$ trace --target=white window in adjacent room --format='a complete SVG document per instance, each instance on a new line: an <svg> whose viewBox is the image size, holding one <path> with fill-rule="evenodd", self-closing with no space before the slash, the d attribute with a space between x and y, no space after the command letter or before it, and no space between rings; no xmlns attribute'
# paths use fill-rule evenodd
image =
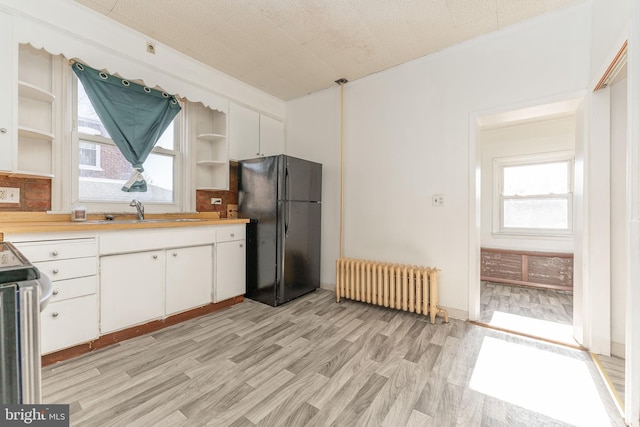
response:
<svg viewBox="0 0 640 427"><path fill-rule="evenodd" d="M497 196L495 198L497 215L494 215L494 232L512 234L567 235L572 233L573 175L573 153L564 152L541 155L495 159L494 164L494 179Z"/></svg>
<svg viewBox="0 0 640 427"><path fill-rule="evenodd" d="M182 112L178 115L174 121L166 130L143 165L148 191L140 193L130 193L121 191L121 187L129 178L132 168L111 139L96 113L80 82L74 78L77 86L77 129L78 133L77 200L86 203L94 203L108 209L118 204L127 204L134 198L146 203L175 205L179 197L176 193L180 153L179 129Z"/></svg>

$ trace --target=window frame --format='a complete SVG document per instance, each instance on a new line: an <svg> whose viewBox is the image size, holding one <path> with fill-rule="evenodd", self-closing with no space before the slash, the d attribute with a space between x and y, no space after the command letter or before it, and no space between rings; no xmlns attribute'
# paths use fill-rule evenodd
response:
<svg viewBox="0 0 640 427"><path fill-rule="evenodd" d="M493 227L492 234L498 236L555 237L573 237L573 208L575 153L571 150L495 158L493 158ZM504 167L547 164L548 163L567 163L568 167L567 174L567 193L557 194L545 194L521 196L504 195ZM505 200L538 200L547 198L552 199L567 199L567 229L504 227L504 210Z"/></svg>
<svg viewBox="0 0 640 427"><path fill-rule="evenodd" d="M70 99L72 120L70 168L71 172L70 186L71 204L83 204L89 212L101 212L130 213L129 201L105 201L85 199L80 199L79 188L79 172L80 168L79 159L79 146L80 142L96 143L98 147L105 145L117 147L110 138L78 132L78 78L68 69L68 74L71 81ZM174 150L154 146L150 154L164 155L173 157L173 202L154 202L150 201L144 202L146 212L153 213L169 213L191 211L192 206L187 186L189 181L187 176L188 170L185 163L187 156L186 109L183 104L183 108L174 120ZM137 193L132 192L129 198L134 199Z"/></svg>

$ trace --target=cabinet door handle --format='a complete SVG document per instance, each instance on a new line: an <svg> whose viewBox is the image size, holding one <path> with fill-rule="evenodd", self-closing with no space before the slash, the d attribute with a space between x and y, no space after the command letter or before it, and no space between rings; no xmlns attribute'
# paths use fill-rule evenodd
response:
<svg viewBox="0 0 640 427"><path fill-rule="evenodd" d="M5 128L0 128L0 133L4 134L7 133L7 129Z"/></svg>
<svg viewBox="0 0 640 427"><path fill-rule="evenodd" d="M158 255L153 255L153 259L157 259L158 257Z"/></svg>
<svg viewBox="0 0 640 427"><path fill-rule="evenodd" d="M243 244L240 244L239 247L242 248L243 246Z"/></svg>
<svg viewBox="0 0 640 427"><path fill-rule="evenodd" d="M52 317L55 318L56 318L60 315L59 314L58 312L54 312L53 314L52 312Z"/></svg>
<svg viewBox="0 0 640 427"><path fill-rule="evenodd" d="M51 252L51 256L55 257L59 255L58 251L54 250L55 251Z"/></svg>
<svg viewBox="0 0 640 427"><path fill-rule="evenodd" d="M53 295L55 296L59 294L59 291L57 290L53 290L52 295Z"/></svg>
<svg viewBox="0 0 640 427"><path fill-rule="evenodd" d="M59 269L55 268L57 269L53 269L52 272L53 274L57 274L59 273Z"/></svg>
<svg viewBox="0 0 640 427"><path fill-rule="evenodd" d="M178 254L174 252L172 255L175 257L177 257Z"/></svg>
<svg viewBox="0 0 640 427"><path fill-rule="evenodd" d="M236 234L232 233L229 235L233 238L235 235Z"/></svg>

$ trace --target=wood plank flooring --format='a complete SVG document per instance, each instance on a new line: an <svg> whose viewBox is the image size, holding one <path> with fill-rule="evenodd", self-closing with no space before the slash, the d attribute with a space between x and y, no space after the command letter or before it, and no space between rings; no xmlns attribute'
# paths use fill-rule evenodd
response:
<svg viewBox="0 0 640 427"><path fill-rule="evenodd" d="M70 404L71 425L94 426L412 426L578 426L585 415L611 426L624 426L588 353L514 336L452 320L449 324L430 325L426 317L350 301L335 303L334 293L320 290L276 309L247 299L241 304L42 369L44 402ZM565 391L566 405L548 404L557 389ZM554 373L551 361L556 359L563 369ZM581 374L579 379L567 377L569 371ZM591 389L593 402L584 393Z"/></svg>

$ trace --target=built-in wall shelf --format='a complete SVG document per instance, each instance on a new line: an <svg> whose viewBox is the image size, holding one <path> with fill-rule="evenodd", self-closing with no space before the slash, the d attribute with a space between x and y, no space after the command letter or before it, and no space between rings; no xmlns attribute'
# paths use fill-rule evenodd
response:
<svg viewBox="0 0 640 427"><path fill-rule="evenodd" d="M218 160L202 160L197 162L198 165L211 166L223 166L227 164L227 162L226 161Z"/></svg>
<svg viewBox="0 0 640 427"><path fill-rule="evenodd" d="M227 136L222 134L208 133L204 133L202 134L197 135L198 138L203 140L214 141L224 140Z"/></svg>
<svg viewBox="0 0 640 427"><path fill-rule="evenodd" d="M38 49L26 44L20 44L18 53L17 122L16 157L11 172L22 175L44 178L52 178L55 174L54 160L56 151L61 147L56 137L60 135L61 130L59 126L62 106L58 101L62 96L64 87L62 69L67 66L66 61L61 55L54 56L42 49Z"/></svg>
<svg viewBox="0 0 640 427"><path fill-rule="evenodd" d="M217 110L213 110L201 104L189 104L191 115L190 134L194 136L191 140L192 153L194 158L195 186L197 190L207 190L211 191L228 190L229 184L229 165L227 131L227 118L225 113Z"/></svg>
<svg viewBox="0 0 640 427"><path fill-rule="evenodd" d="M20 137L30 138L32 139L44 141L52 141L55 139L55 135L51 133L36 129L22 126L18 126L18 133Z"/></svg>
<svg viewBox="0 0 640 427"><path fill-rule="evenodd" d="M23 81L19 81L18 84L19 90L18 92L20 97L26 98L34 100L48 103L52 103L55 99L55 95L48 91L38 87L34 85Z"/></svg>
<svg viewBox="0 0 640 427"><path fill-rule="evenodd" d="M227 188L211 187L196 187L196 190L211 191L227 191Z"/></svg>

